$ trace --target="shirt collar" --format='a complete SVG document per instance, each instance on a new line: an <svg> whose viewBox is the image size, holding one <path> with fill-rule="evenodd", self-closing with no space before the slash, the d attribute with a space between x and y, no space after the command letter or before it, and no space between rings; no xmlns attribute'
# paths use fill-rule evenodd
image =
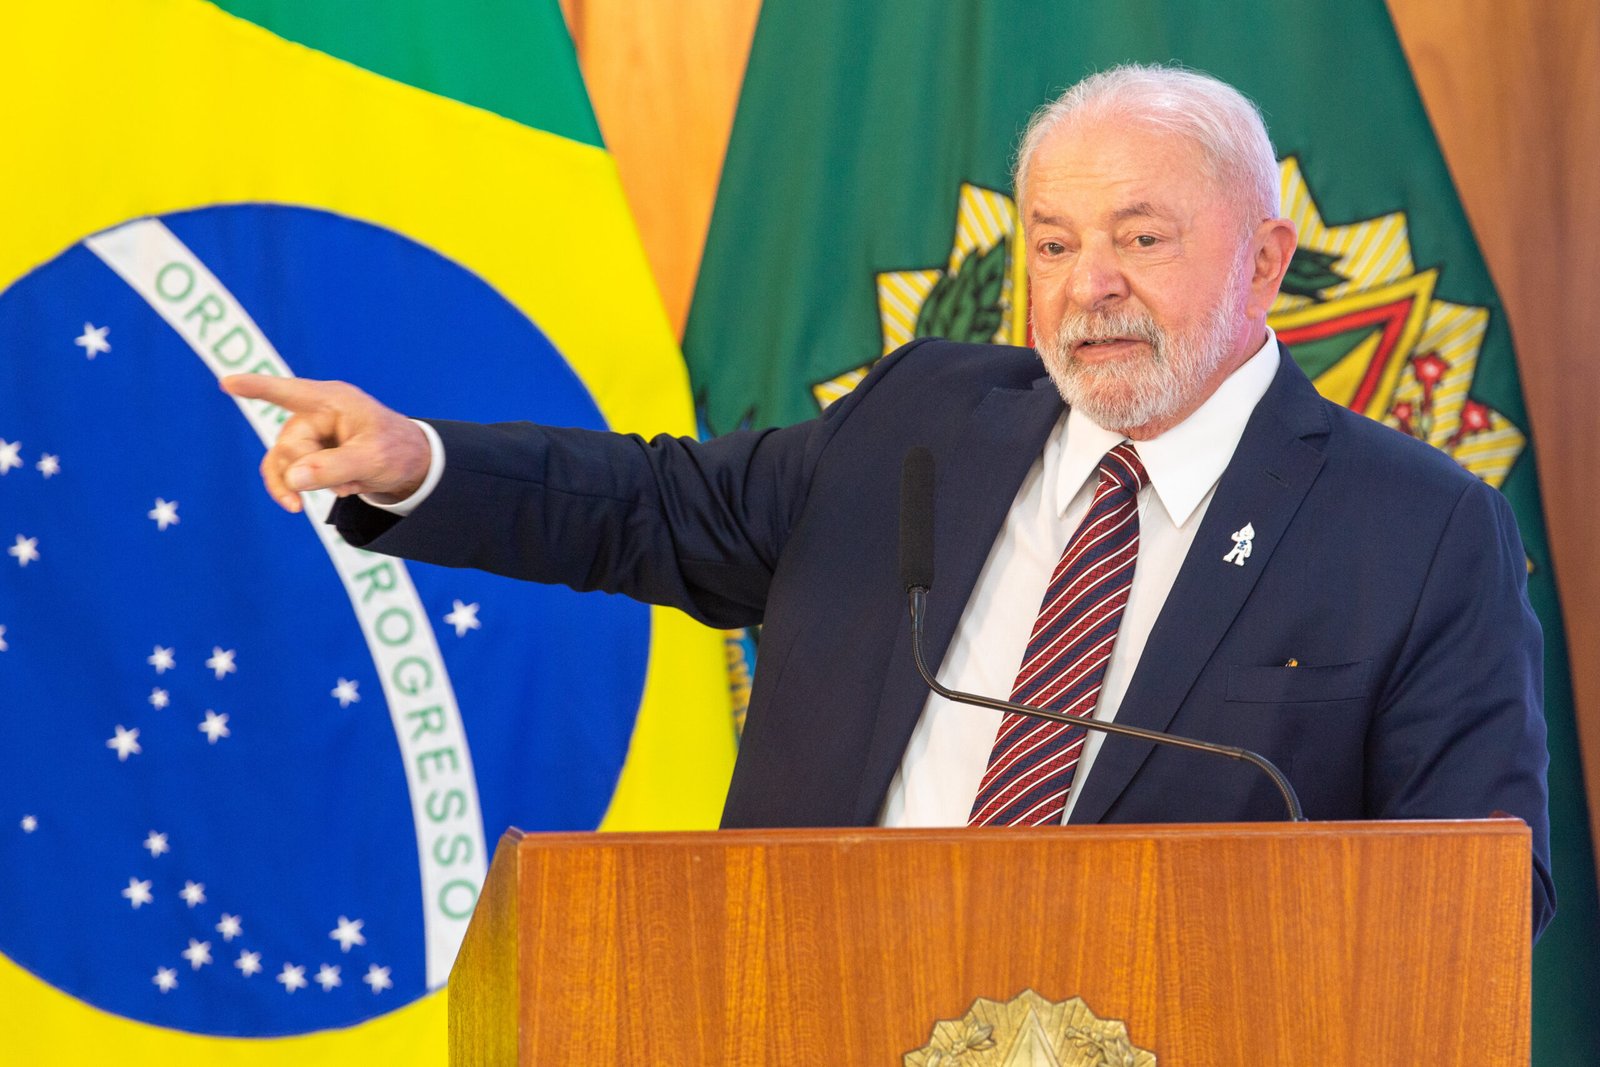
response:
<svg viewBox="0 0 1600 1067"><path fill-rule="evenodd" d="M1231 375L1187 419L1157 437L1136 443L1138 453L1150 477L1151 485L1175 526L1182 527L1223 473L1236 448L1250 416L1276 375L1280 359L1274 331L1268 326L1264 345ZM1057 440L1062 452L1056 488L1056 513L1063 514L1107 451L1123 440L1123 435L1100 427L1077 409L1069 410Z"/></svg>

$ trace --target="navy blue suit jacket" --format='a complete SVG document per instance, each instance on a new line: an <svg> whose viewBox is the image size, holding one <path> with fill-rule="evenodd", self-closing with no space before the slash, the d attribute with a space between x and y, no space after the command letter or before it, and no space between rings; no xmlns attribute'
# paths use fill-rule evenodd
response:
<svg viewBox="0 0 1600 1067"><path fill-rule="evenodd" d="M882 361L856 390L811 423L696 442L511 424L434 423L446 445L447 469L434 494L404 521L348 500L334 514L346 539L381 552L671 604L718 628L765 623L750 711L724 814L724 826L854 826L874 823L927 695L911 664L905 600L896 572L898 481L906 449L924 444L937 460L936 578L928 606L928 659L939 663L1017 489L1064 407L1032 350L917 341ZM1275 761L1295 784L1311 819L1473 818L1506 811L1533 830L1535 931L1554 910L1549 872L1540 628L1525 597L1526 558L1505 500L1438 451L1322 399L1285 351L1276 378L1251 417L1152 632L1119 711L1118 721L1254 749ZM1243 764L1115 737L1106 740L1072 813L1073 823L1280 820L1283 803L1265 776ZM1222 561L1246 522L1254 527L1253 553L1242 568Z"/></svg>

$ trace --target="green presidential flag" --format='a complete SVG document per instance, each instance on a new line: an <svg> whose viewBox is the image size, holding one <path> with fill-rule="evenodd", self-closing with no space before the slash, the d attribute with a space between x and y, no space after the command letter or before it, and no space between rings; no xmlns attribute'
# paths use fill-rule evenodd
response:
<svg viewBox="0 0 1600 1067"><path fill-rule="evenodd" d="M1087 74L1123 62L1175 62L1215 74L1259 103L1280 156L1284 212L1298 225L1300 248L1270 322L1326 396L1446 451L1512 502L1529 554L1531 599L1545 627L1553 861L1560 910L1534 953L1535 1062L1542 1066L1600 1063L1600 965L1593 850L1580 770L1568 660L1538 489L1534 451L1509 326L1453 186L1382 0L1304 5L1099 0L1064 5L766 0L758 26L684 344L703 423L715 432L808 419L854 386L877 358L917 335L1026 344L1027 290L1009 170L1018 136L1032 110Z"/></svg>

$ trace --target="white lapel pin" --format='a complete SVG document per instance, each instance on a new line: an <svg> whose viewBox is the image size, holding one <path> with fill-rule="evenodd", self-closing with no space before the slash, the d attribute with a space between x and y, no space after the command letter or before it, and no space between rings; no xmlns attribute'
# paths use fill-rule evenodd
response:
<svg viewBox="0 0 1600 1067"><path fill-rule="evenodd" d="M1231 535L1234 542L1233 548L1223 557L1223 561L1242 567L1252 552L1252 542L1255 535L1252 524L1246 523L1242 528Z"/></svg>

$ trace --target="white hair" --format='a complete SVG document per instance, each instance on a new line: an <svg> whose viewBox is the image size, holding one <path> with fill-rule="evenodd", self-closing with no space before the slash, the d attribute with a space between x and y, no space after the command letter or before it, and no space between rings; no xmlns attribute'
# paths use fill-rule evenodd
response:
<svg viewBox="0 0 1600 1067"><path fill-rule="evenodd" d="M1185 137L1200 150L1212 177L1226 191L1238 190L1247 228L1280 213L1279 169L1262 115L1256 106L1238 90L1206 74L1174 66L1127 64L1090 75L1035 112L1023 133L1016 158L1014 187L1019 203L1025 196L1029 165L1045 137L1065 124L1092 118L1112 118Z"/></svg>

